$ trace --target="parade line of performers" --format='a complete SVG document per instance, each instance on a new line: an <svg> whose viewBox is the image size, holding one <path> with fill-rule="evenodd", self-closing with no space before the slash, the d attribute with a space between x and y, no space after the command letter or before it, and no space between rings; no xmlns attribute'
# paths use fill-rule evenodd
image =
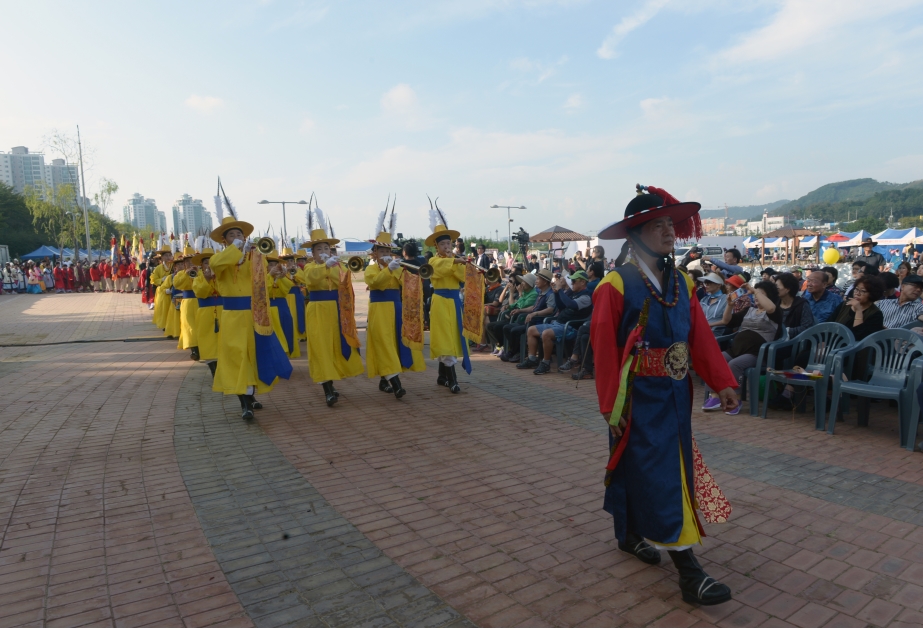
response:
<svg viewBox="0 0 923 629"><path fill-rule="evenodd" d="M407 371L425 372L423 353L423 288L420 268L405 263L391 245L397 221L393 209L380 213L364 279L370 291L364 368L360 353L360 344L356 325L352 272L363 269L351 267L336 254L337 239L328 236L323 214L319 209L307 210L309 239L297 252L285 247L279 254L271 239L250 240L254 227L238 219L229 200L216 198L216 209L226 208L230 216L219 215L220 227L180 252L164 247L152 254L149 299L153 306L153 323L169 337L178 339L178 349L188 349L193 360L205 362L213 374L213 390L240 398L243 419L252 419L261 405L254 396L271 390L279 378L287 379L292 373L291 360L301 356L300 340L307 342L307 359L311 379L322 386L326 405L333 406L340 397L334 383L367 372L370 378L379 378L379 389L400 399L406 394L400 375ZM438 385L459 394L456 363L471 373L467 339L481 339L484 273L464 258L453 257L452 247L459 233L448 228L443 213L435 207L431 211L431 234L425 242L439 251L423 270L435 289L430 315L430 357L439 360Z"/></svg>
<svg viewBox="0 0 923 629"><path fill-rule="evenodd" d="M736 382L694 295L692 281L674 265L674 241L701 237L700 204L679 201L664 190L639 185L621 220L600 231L600 238L626 240L621 255L594 292L591 340L596 356L599 409L609 426L609 449L603 508L611 515L619 549L648 564L657 564L666 550L677 569L683 601L710 606L731 600L731 589L707 575L692 552L705 535L698 512L710 523L726 522L732 509L704 463L691 431L692 387L690 368L717 394L725 410L734 411L739 404ZM343 265L334 248L338 241L327 234L321 212L308 210L310 240L297 253L285 248L276 256L274 242L248 242L254 226L239 220L225 196L224 202L231 216L224 218L216 202L220 226L210 236L224 247L219 251L204 247L174 257L167 248L158 252L160 263L150 277L156 288L154 323L212 369L215 391L238 396L246 420L261 406L253 395L271 390L278 378L289 378L301 339L306 339L311 378L322 385L327 406L335 405L339 395L333 383L362 373L350 270L361 270L362 264ZM379 388L400 399L405 393L400 377L405 371L423 371L422 267L412 267L394 256L391 245L395 219L392 206L390 222L380 213L364 279L370 290L366 354L367 375L379 378ZM474 265L451 254L456 232L449 229L438 206L430 211L432 233L425 241L438 252L424 272L435 288L430 317L430 356L439 360L438 384L457 394L456 363L460 360L470 374L466 337L476 342L481 336L484 281Z"/></svg>

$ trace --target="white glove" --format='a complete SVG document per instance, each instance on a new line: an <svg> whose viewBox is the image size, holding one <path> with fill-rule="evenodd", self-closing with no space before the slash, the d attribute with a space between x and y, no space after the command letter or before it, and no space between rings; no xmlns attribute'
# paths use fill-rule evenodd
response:
<svg viewBox="0 0 923 629"><path fill-rule="evenodd" d="M386 264L390 263L392 261L392 257L390 256L383 256L380 258L381 262L382 262Z"/></svg>
<svg viewBox="0 0 923 629"><path fill-rule="evenodd" d="M233 243L238 249L242 249L245 242L240 239L235 239Z"/></svg>
<svg viewBox="0 0 923 629"><path fill-rule="evenodd" d="M326 261L329 257L329 254L321 254L318 256L321 262L322 262Z"/></svg>
<svg viewBox="0 0 923 629"><path fill-rule="evenodd" d="M328 268L330 268L334 267L338 265L339 261L337 258L331 256L326 259L325 263Z"/></svg>
<svg viewBox="0 0 923 629"><path fill-rule="evenodd" d="M396 259L392 259L389 263L388 266L389 270L393 272L399 268L400 268L400 261Z"/></svg>

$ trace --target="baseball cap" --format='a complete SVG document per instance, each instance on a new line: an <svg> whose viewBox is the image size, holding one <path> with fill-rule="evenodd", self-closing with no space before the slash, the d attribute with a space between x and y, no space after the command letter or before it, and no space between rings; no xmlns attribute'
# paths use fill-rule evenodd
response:
<svg viewBox="0 0 923 629"><path fill-rule="evenodd" d="M589 278L583 270L579 270L570 275L568 279L573 280L582 279L580 280L589 281Z"/></svg>

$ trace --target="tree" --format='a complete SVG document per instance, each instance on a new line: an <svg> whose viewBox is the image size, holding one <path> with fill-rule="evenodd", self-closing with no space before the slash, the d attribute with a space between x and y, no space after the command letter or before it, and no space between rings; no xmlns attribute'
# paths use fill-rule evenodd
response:
<svg viewBox="0 0 923 629"><path fill-rule="evenodd" d="M75 209L73 202L75 193L73 184L60 184L55 190L45 184L39 187L28 186L25 191L25 203L32 216L32 223L36 229L47 234L57 246L59 250L63 249L69 237L74 234L73 219L67 214Z"/></svg>
<svg viewBox="0 0 923 629"><path fill-rule="evenodd" d="M3 242L9 246L12 257L19 257L34 250L43 244L48 236L35 229L29 209L23 196L14 192L12 188L0 182L0 234L2 234Z"/></svg>
<svg viewBox="0 0 923 629"><path fill-rule="evenodd" d="M113 195L118 192L119 188L118 184L112 180L102 177L98 184L99 189L94 195L94 202L100 209L102 215L108 218L108 208L111 203Z"/></svg>

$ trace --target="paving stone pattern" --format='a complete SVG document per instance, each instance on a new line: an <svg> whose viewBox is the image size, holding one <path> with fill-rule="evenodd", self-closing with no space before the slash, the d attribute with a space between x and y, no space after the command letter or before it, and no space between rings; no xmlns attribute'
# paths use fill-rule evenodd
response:
<svg viewBox="0 0 923 629"><path fill-rule="evenodd" d="M177 459L202 528L214 554L238 598L257 626L472 626L460 614L398 566L324 500L263 433L258 423L241 421L236 397L212 393L209 371L199 368L189 373L178 395L174 422Z"/></svg>

